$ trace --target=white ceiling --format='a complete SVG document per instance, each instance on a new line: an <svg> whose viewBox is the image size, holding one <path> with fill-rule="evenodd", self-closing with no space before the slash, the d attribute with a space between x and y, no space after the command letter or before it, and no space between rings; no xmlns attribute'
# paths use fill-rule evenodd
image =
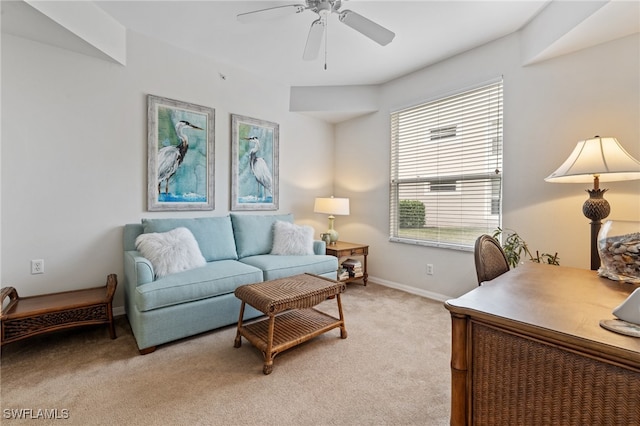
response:
<svg viewBox="0 0 640 426"><path fill-rule="evenodd" d="M219 64L223 73L236 67L251 71L265 80L288 86L332 86L380 84L517 31L539 14L536 20L544 23L543 34L552 33L561 27L554 28L554 19L538 19L550 4L556 6L554 15L565 21L575 21L569 30L553 39L536 60L543 60L640 31L640 2L636 0L586 0L594 11L585 19L577 19L574 7L583 2L535 0L469 1L434 0L392 1L343 0L341 10L350 9L395 32L395 39L387 46L381 46L338 21L336 14L329 16L326 49L326 70L323 44L320 57L314 61L303 61L302 56L310 24L318 16L310 11L273 20L248 24L236 21L237 14L271 7L304 3L304 0L271 1L116 1L107 0L94 3L126 28L131 30L213 59ZM59 45L86 53L92 49L87 42L73 35L29 6L40 2L32 0L18 1L2 0L2 31L47 43Z"/></svg>
<svg viewBox="0 0 640 426"><path fill-rule="evenodd" d="M97 5L129 29L235 66L250 70L267 79L291 86L312 86L378 84L403 75L511 33L521 28L547 4L547 0L523 1L368 1L352 0L343 2L341 10L350 9L395 32L395 39L387 46L381 46L338 21L336 14L330 15L327 28L326 58L327 70L324 69L324 42L319 57L316 61L304 61L302 57L309 28L318 15L308 10L303 13L251 24L237 22L236 14L277 6L304 3L304 0L285 1L99 1Z"/></svg>

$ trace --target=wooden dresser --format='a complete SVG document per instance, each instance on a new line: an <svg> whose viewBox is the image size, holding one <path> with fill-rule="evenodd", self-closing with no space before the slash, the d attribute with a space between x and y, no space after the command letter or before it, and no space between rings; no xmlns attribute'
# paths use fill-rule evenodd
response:
<svg viewBox="0 0 640 426"><path fill-rule="evenodd" d="M452 354L451 358L452 388L451 425L604 425L640 425L640 338L630 337L608 331L599 325L600 319L613 319L612 312L637 286L601 278L593 271L533 263L526 263L456 299L447 301L445 305L452 317Z"/></svg>

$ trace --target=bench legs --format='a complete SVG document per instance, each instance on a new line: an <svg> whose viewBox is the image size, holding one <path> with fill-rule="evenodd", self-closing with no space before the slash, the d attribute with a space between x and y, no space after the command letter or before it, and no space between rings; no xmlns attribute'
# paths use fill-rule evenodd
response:
<svg viewBox="0 0 640 426"><path fill-rule="evenodd" d="M109 330L110 338L112 339L116 339L115 325L113 321L113 319L111 319L109 326Z"/></svg>

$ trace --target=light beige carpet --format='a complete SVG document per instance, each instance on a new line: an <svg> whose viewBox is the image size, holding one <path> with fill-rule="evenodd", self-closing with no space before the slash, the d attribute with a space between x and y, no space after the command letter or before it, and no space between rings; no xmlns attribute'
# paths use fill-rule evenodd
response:
<svg viewBox="0 0 640 426"><path fill-rule="evenodd" d="M92 327L55 333L7 345L2 349L0 382L1 394L2 424L140 425L444 425L449 423L450 395L450 317L442 303L370 283L367 287L351 283L342 297L348 337L343 340L336 329L276 356L272 375L262 375L262 354L243 339L242 348L234 348L235 327L231 326L159 347L156 352L143 356L139 355L125 317L117 318L117 339L111 340L105 327ZM330 300L318 307L337 315L336 303ZM32 419L56 415L58 420ZM18 415L27 416L27 420L15 420Z"/></svg>

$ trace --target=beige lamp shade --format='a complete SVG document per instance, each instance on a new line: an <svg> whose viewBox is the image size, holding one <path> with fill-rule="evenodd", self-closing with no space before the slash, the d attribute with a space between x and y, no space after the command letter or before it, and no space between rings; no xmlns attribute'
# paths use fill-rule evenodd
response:
<svg viewBox="0 0 640 426"><path fill-rule="evenodd" d="M640 179L640 162L627 153L617 140L611 137L597 137L578 142L574 150L563 164L544 180L548 182L573 183L588 183L593 182L595 176L599 176L599 182L605 182Z"/></svg>
<svg viewBox="0 0 640 426"><path fill-rule="evenodd" d="M335 244L338 240L339 236L338 232L334 228L334 222L335 218L334 215L349 215L349 198L334 198L333 196L329 198L315 198L314 212L317 213L329 214L328 221L329 219L329 228L327 231L330 237L330 244Z"/></svg>
<svg viewBox="0 0 640 426"><path fill-rule="evenodd" d="M315 198L314 211L316 213L322 213L332 215L350 215L349 206L349 198L337 198L331 197L329 198Z"/></svg>

